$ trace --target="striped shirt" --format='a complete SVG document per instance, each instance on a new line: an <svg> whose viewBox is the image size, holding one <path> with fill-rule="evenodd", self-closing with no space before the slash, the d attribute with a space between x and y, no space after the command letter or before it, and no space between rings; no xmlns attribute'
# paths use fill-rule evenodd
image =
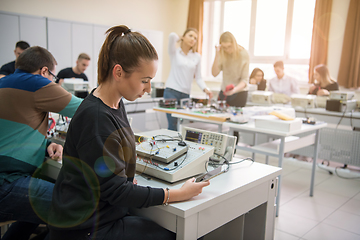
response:
<svg viewBox="0 0 360 240"><path fill-rule="evenodd" d="M43 163L46 152L46 148L49 143L46 138L48 126L48 112L55 112L70 117L72 117L82 100L72 95L57 84L38 74L31 74L21 70L17 69L15 73L0 79L0 184L1 185L5 179L10 182L14 181L23 176L31 175Z"/></svg>

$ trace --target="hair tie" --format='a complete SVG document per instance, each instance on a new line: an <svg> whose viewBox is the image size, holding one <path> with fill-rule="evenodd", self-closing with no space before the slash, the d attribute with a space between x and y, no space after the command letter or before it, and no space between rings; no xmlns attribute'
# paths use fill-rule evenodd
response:
<svg viewBox="0 0 360 240"><path fill-rule="evenodd" d="M132 29L129 29L125 31L124 34L124 35L132 31L130 30Z"/></svg>

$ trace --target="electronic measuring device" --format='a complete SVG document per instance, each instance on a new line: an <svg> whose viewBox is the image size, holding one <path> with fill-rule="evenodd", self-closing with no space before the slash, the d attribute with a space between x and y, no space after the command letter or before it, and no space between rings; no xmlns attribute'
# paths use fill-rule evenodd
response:
<svg viewBox="0 0 360 240"><path fill-rule="evenodd" d="M143 173L170 182L174 182L206 172L206 163L213 154L214 152L214 147L185 140L178 132L165 129L159 129L161 130L156 130L138 133L135 134L136 148L137 157L136 164L136 169L139 173Z"/></svg>
<svg viewBox="0 0 360 240"><path fill-rule="evenodd" d="M291 103L292 107L296 107L298 106L304 108L314 108L315 106L315 102L316 96L314 95L308 95L296 94L292 94L291 97Z"/></svg>
<svg viewBox="0 0 360 240"><path fill-rule="evenodd" d="M183 127L182 134L185 140L214 147L214 153L211 157L210 160L217 162L220 164L224 162L225 160L230 161L232 160L234 152L237 137L228 135L221 133L207 131L205 130L188 127Z"/></svg>
<svg viewBox="0 0 360 240"><path fill-rule="evenodd" d="M335 91L330 91L330 99L337 100L347 101L348 100L352 100L355 94L354 92Z"/></svg>
<svg viewBox="0 0 360 240"><path fill-rule="evenodd" d="M251 94L251 102L256 103L264 104L266 105L270 105L272 104L272 100L271 100L273 93L274 92L266 91L253 91Z"/></svg>

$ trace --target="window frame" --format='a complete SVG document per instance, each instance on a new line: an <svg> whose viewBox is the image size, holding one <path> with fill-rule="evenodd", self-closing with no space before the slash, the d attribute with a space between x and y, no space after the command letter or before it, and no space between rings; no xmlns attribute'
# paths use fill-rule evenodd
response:
<svg viewBox="0 0 360 240"><path fill-rule="evenodd" d="M290 46L292 27L293 16L294 2L296 0L288 0L287 15L285 30L285 37L284 54L281 56L254 56L255 44L255 34L256 18L257 0L251 0L250 32L249 35L249 47L248 51L250 59L250 63L268 64L272 64L276 61L282 60L286 64L309 65L310 59L296 58L290 58ZM214 8L214 2L220 1L220 26L219 33L222 33L224 28L224 20L225 2L236 1L240 0L204 0L204 2L209 2L209 18L213 20ZM204 39L206 38L210 38L209 43L218 42L218 39L213 39L214 32L215 30L212 23L210 21L209 25L210 27L209 31L208 36L203 35ZM212 63L213 59L207 60L208 66L203 70L206 72L211 71ZM213 52L214 46L208 46L208 49L203 49L203 52L209 52L208 59Z"/></svg>

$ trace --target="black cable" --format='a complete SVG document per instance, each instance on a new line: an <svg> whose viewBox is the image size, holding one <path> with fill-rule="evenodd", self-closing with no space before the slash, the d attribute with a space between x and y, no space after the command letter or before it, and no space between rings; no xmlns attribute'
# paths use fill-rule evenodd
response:
<svg viewBox="0 0 360 240"><path fill-rule="evenodd" d="M160 149L157 144L153 144L151 141L159 141L163 142L170 141L177 141L181 142L182 141L182 137L180 133L179 135L180 139L175 138L168 135L158 135L151 137L154 138L149 142L152 147L149 153L150 157L149 159L150 163L152 163L152 159L155 155L157 153L153 154L152 153L154 145L158 148L158 151L160 151ZM171 171L176 169L183 164L186 159L188 154L189 147L190 146L186 145L187 149L183 159L180 164L173 168L164 168L159 166L155 164L151 164L154 166L163 170L167 171ZM165 137L169 137L169 139L162 139L156 140L156 137L161 137L159 136ZM145 168L143 172L144 174L145 170ZM146 164L145 167L147 164L146 162Z"/></svg>
<svg viewBox="0 0 360 240"><path fill-rule="evenodd" d="M183 139L174 137L167 135L155 135L154 137L153 135L153 140L156 141L164 141L162 142L171 141L183 141L181 140ZM156 139L158 140L154 139L157 137L168 137L171 139Z"/></svg>
<svg viewBox="0 0 360 240"><path fill-rule="evenodd" d="M171 171L176 169L183 164L187 157L188 152L189 148L188 144L187 147L187 149L185 154L184 157L184 158L181 163L176 166L175 167L170 169L169 167L168 169L160 167L156 165L155 166L163 170L167 171Z"/></svg>
<svg viewBox="0 0 360 240"><path fill-rule="evenodd" d="M251 160L253 163L254 161L255 160L250 157L248 157L246 158L241 160L237 162L230 162L229 165L232 165L240 163L246 160Z"/></svg>
<svg viewBox="0 0 360 240"><path fill-rule="evenodd" d="M235 162L228 162L226 159L226 162L222 163L212 163L209 165L216 166L221 166L225 164L229 165L228 166L227 170L226 170L227 172L231 164L232 165L237 164L245 161L246 160L251 160L253 162L255 161L250 157L246 157L248 158L245 158L239 161ZM207 162L209 162L208 160Z"/></svg>
<svg viewBox="0 0 360 240"><path fill-rule="evenodd" d="M345 105L345 111L344 109L343 114L338 123L336 127L337 130L338 127L345 115L347 107L347 105Z"/></svg>
<svg viewBox="0 0 360 240"><path fill-rule="evenodd" d="M224 156L217 153L214 153L214 155L216 155L224 159L226 161L224 162L229 162Z"/></svg>
<svg viewBox="0 0 360 240"><path fill-rule="evenodd" d="M337 169L341 168L344 169L348 167L336 167L335 166L334 171L336 175L337 176L344 179L359 179L360 177L360 176L358 177L346 177L342 176L338 173ZM324 164L318 164L316 165L320 168L319 169L327 171L330 175L333 175L333 172L332 171L322 167L320 166Z"/></svg>
<svg viewBox="0 0 360 240"><path fill-rule="evenodd" d="M144 169L140 174L140 176L141 176L146 179L149 180L152 178L144 176L143 175L144 173L148 166L147 167L148 162L146 160L145 164ZM151 153L153 149L153 144L151 144L152 147L149 154L150 155L149 157L149 161L152 162L152 157L153 159L154 154L151 154Z"/></svg>
<svg viewBox="0 0 360 240"><path fill-rule="evenodd" d="M320 168L319 169L326 171L331 175L333 175L333 172L325 168L324 168L320 166L324 164L318 164L316 165Z"/></svg>
<svg viewBox="0 0 360 240"><path fill-rule="evenodd" d="M335 172L338 177L345 179L359 179L360 177L346 177L339 175L339 173L337 171L338 168L343 168L341 167L335 167Z"/></svg>

